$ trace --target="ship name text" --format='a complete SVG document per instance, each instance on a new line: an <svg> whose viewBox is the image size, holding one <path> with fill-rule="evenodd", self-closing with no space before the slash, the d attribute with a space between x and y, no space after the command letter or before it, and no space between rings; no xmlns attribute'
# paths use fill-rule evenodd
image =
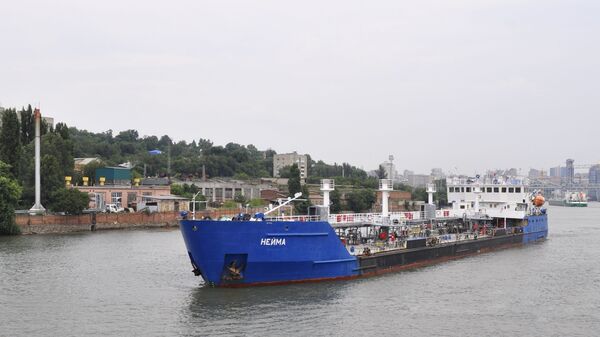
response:
<svg viewBox="0 0 600 337"><path fill-rule="evenodd" d="M262 238L260 242L260 245L263 246L285 246L286 244L286 239L284 238Z"/></svg>

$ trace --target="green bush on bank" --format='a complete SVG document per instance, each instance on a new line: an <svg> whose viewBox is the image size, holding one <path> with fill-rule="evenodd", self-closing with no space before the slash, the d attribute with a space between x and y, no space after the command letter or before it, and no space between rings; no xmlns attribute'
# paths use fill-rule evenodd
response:
<svg viewBox="0 0 600 337"><path fill-rule="evenodd" d="M21 189L16 180L11 177L10 170L10 166L1 161L0 162L0 235L13 235L20 234L20 229L15 222L15 207L19 200L21 193Z"/></svg>
<svg viewBox="0 0 600 337"><path fill-rule="evenodd" d="M49 205L49 209L55 212L64 212L72 215L77 214L81 214L83 210L87 208L89 202L89 198L88 194L75 189L60 188L51 195L51 200Z"/></svg>

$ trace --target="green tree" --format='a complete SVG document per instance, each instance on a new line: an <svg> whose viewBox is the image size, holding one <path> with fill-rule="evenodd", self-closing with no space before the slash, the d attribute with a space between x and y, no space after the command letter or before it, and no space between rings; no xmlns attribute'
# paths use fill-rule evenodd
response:
<svg viewBox="0 0 600 337"><path fill-rule="evenodd" d="M412 193L412 200L427 201L428 199L428 195L425 188L420 187L416 187Z"/></svg>
<svg viewBox="0 0 600 337"><path fill-rule="evenodd" d="M172 184L170 187L170 193L173 195L183 196L185 192L184 189L183 185L176 184Z"/></svg>
<svg viewBox="0 0 600 337"><path fill-rule="evenodd" d="M383 179L387 178L387 173L383 165L379 165L379 166L376 172L377 176L379 179Z"/></svg>
<svg viewBox="0 0 600 337"><path fill-rule="evenodd" d="M330 203L331 201L330 208L330 212L333 213L339 213L342 209L341 199L341 195L340 191L336 190L335 190L330 193Z"/></svg>
<svg viewBox="0 0 600 337"><path fill-rule="evenodd" d="M75 189L60 188L52 193L50 201L48 207L51 211L58 212L64 212L68 214L81 214L83 210L88 208L89 202L89 198L88 194Z"/></svg>
<svg viewBox="0 0 600 337"><path fill-rule="evenodd" d="M301 188L302 195L301 199L305 199L302 201L296 201L295 205L295 211L299 214L308 214L308 209L311 205L311 203L309 197L309 192L308 187L309 186L305 185Z"/></svg>
<svg viewBox="0 0 600 337"><path fill-rule="evenodd" d="M298 168L297 164L293 164L290 168L290 175L288 179L288 188L289 194L293 196L295 193L303 191L302 190L300 178L300 171Z"/></svg>
<svg viewBox="0 0 600 337"><path fill-rule="evenodd" d="M27 109L23 109L20 111L21 133L21 143L24 145L28 144L34 140L35 134L35 126L34 122L33 111L30 104Z"/></svg>
<svg viewBox="0 0 600 337"><path fill-rule="evenodd" d="M20 234L20 229L15 222L15 208L19 200L21 192L21 189L16 180L10 176L10 166L0 161L0 235L11 235Z"/></svg>
<svg viewBox="0 0 600 337"><path fill-rule="evenodd" d="M347 204L349 209L356 213L364 212L370 209L376 200L376 196L374 190L365 189L356 190L351 192L347 194Z"/></svg>
<svg viewBox="0 0 600 337"><path fill-rule="evenodd" d="M17 177L20 172L20 162L22 150L21 145L21 135L19 123L17 115L14 109L9 109L3 112L1 120L0 139L0 160L11 166L9 170L13 177Z"/></svg>
<svg viewBox="0 0 600 337"><path fill-rule="evenodd" d="M64 176L61 171L61 169L57 160L54 156L49 155L45 155L41 158L41 162L40 166L42 174L41 175L41 200L42 204L49 204L52 195L56 191L64 186Z"/></svg>
<svg viewBox="0 0 600 337"><path fill-rule="evenodd" d="M106 166L106 164L102 161L98 160L94 160L84 166L83 171L83 176L89 178L89 184L92 185L96 185L95 176L96 169L101 168Z"/></svg>
<svg viewBox="0 0 600 337"><path fill-rule="evenodd" d="M234 201L243 205L245 205L247 201L247 200L244 196L239 193L235 193L237 194L234 197Z"/></svg>
<svg viewBox="0 0 600 337"><path fill-rule="evenodd" d="M64 123L57 123L54 130L54 133L58 134L62 139L66 140L70 138L68 126Z"/></svg>
<svg viewBox="0 0 600 337"><path fill-rule="evenodd" d="M228 200L223 203L222 208L228 209L232 209L239 208L239 204L236 202L232 200Z"/></svg>
<svg viewBox="0 0 600 337"><path fill-rule="evenodd" d="M257 199L251 199L249 202L249 206L253 208L261 207L266 205L266 202L263 200L259 198L255 198Z"/></svg>
<svg viewBox="0 0 600 337"><path fill-rule="evenodd" d="M292 176L291 167L292 166L284 166L280 168L278 172L280 178L289 178Z"/></svg>

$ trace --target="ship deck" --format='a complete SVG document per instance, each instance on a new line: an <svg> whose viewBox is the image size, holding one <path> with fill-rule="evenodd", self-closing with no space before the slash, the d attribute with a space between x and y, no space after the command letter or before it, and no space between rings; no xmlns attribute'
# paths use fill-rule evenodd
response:
<svg viewBox="0 0 600 337"><path fill-rule="evenodd" d="M382 241L369 240L370 242L355 244L347 244L345 245L350 254L354 256L370 256L363 253L366 247L369 249L371 255L393 251L402 251L412 248L407 248L407 241L414 239L437 239L438 241L434 246L439 246L464 242L474 241L480 239L492 238L494 236L487 234L477 234L477 239L472 231L459 234L447 234L443 235L426 237L424 236L418 236L405 239L394 239L396 240L386 242ZM428 243L427 247L433 246Z"/></svg>

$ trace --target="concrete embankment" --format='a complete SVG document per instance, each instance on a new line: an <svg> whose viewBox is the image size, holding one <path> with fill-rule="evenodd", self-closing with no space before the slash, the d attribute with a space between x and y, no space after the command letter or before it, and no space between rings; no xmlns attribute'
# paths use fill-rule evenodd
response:
<svg viewBox="0 0 600 337"><path fill-rule="evenodd" d="M37 216L27 215L17 215L16 222L20 227L23 234L34 234L63 233L109 229L122 229L135 228L164 227L177 226L178 212L167 212L165 213L153 213L149 214L139 213L122 213L114 214L106 213L75 215L41 215Z"/></svg>
<svg viewBox="0 0 600 337"><path fill-rule="evenodd" d="M148 228L178 227L179 212L162 212L160 213L105 213L74 215L38 215L18 214L16 217L16 223L20 227L23 234L40 234L76 232L98 230ZM208 216L214 219L224 215L231 216L241 212L238 210L222 210L220 211L205 211L196 213L198 218Z"/></svg>

